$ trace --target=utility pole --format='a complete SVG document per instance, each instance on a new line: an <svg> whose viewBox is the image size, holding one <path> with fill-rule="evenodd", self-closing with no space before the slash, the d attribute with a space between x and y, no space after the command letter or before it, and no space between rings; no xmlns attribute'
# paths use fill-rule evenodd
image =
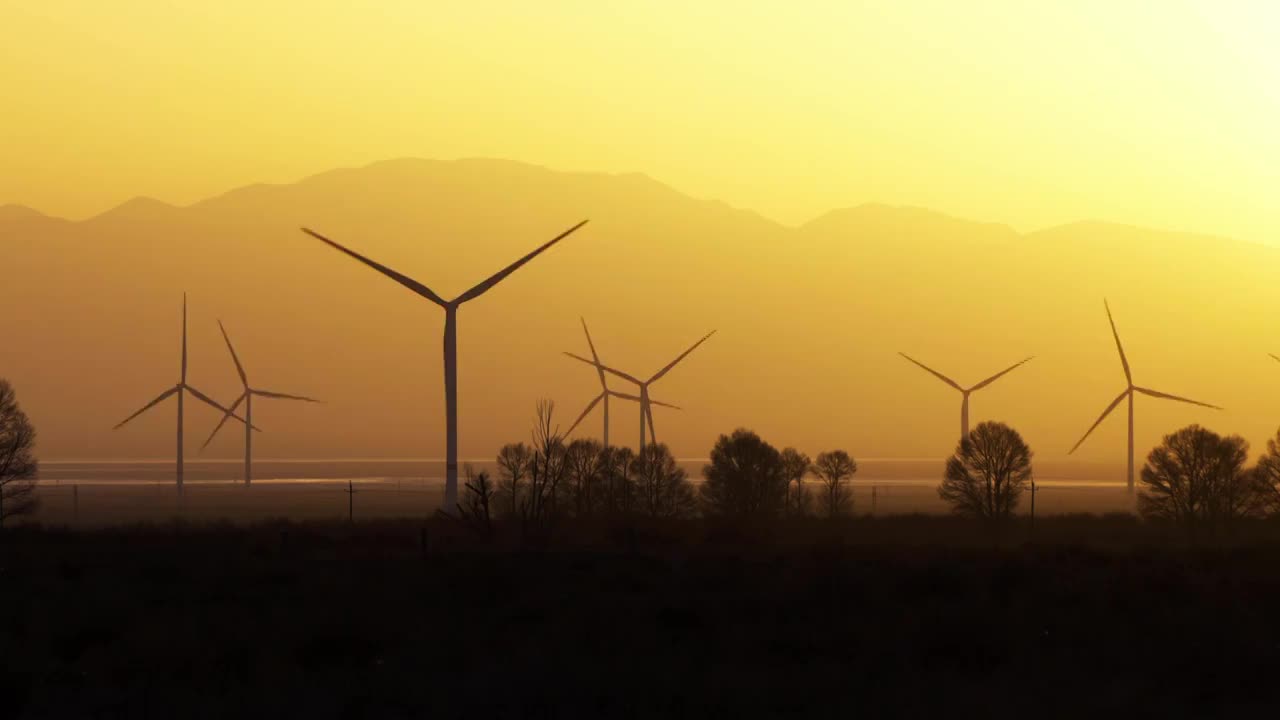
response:
<svg viewBox="0 0 1280 720"><path fill-rule="evenodd" d="M1035 518L1036 496L1039 489L1033 476L1031 483L1030 521L1030 534L1034 539L1035 523Z"/></svg>

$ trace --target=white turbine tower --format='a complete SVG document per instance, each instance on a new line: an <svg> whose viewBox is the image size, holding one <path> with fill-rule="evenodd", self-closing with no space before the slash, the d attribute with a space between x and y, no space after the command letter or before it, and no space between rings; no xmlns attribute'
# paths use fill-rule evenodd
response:
<svg viewBox="0 0 1280 720"><path fill-rule="evenodd" d="M649 396L649 387L664 376L680 362L714 334L714 330L703 337L665 366L646 380L641 380L631 375L602 364L568 352L563 354L603 370L636 385L640 391L639 399L640 405L640 437L639 449L643 450L645 443L646 422L650 439L656 445L656 435L653 425L652 404L662 404L651 400Z"/></svg>
<svg viewBox="0 0 1280 720"><path fill-rule="evenodd" d="M461 305L478 297L526 263L587 223L583 220L502 270L452 300L445 300L424 285L343 246L307 228L301 228L304 232L362 263L374 269L441 307L445 312L445 324L443 344L446 409L446 481L444 509L451 513L457 506L458 464L457 391L457 311Z"/></svg>
<svg viewBox="0 0 1280 720"><path fill-rule="evenodd" d="M570 435L574 430L598 404L603 403L603 431L602 438L604 447L609 447L609 401L610 397L640 402L641 397L612 390L608 387L605 368L600 361L584 319L580 318L592 356L592 363L597 371L601 387L601 393L591 400L586 407L566 432L566 436ZM679 410L677 406L651 399L652 404Z"/></svg>
<svg viewBox="0 0 1280 720"><path fill-rule="evenodd" d="M962 394L960 421L961 433L960 438L965 439L969 433L969 400L972 393L989 385L1001 377L1034 358L1029 357L968 388L963 387L950 378L914 359L904 353L898 352L902 357L935 376Z"/></svg>
<svg viewBox="0 0 1280 720"><path fill-rule="evenodd" d="M1134 490L1134 452L1134 398L1136 393L1158 398L1166 399L1218 410L1223 409L1217 406L1173 395L1134 385L1130 368L1107 302L1104 298L1104 305L1125 375L1127 386L1106 408L1095 422L1068 453L1073 454L1106 417L1124 400L1128 398L1128 441L1127 464L1127 488L1131 494Z"/></svg>
<svg viewBox="0 0 1280 720"><path fill-rule="evenodd" d="M187 349L187 301L184 293L182 315L182 340L180 380L176 385L168 389L118 424L112 429L118 429L156 405L176 394L177 398L176 482L179 493L183 493L184 473L184 396L188 392L197 399L221 411L252 428L245 420L235 415L233 411L221 405L187 383L188 354Z"/></svg>
<svg viewBox="0 0 1280 720"><path fill-rule="evenodd" d="M252 388L248 382L246 373L220 319L219 326L242 383L243 389L241 394L234 402L209 436L202 447L207 447L241 403L245 406L244 414L246 426L244 468L244 484L250 485L252 474L251 450L252 446L252 431L248 428L252 421L252 404L254 396L317 403L321 401L312 398Z"/></svg>

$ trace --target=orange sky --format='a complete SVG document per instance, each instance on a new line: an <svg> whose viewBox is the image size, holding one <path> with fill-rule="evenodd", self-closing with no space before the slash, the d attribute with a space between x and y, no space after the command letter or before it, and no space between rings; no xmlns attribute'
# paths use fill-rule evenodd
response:
<svg viewBox="0 0 1280 720"><path fill-rule="evenodd" d="M1217 1L1026 3L1013 0L834 2L595 2L560 0L538 3L288 2L132 0L121 3L48 2L0 2L0 83L7 97L0 154L0 202L24 203L60 216L87 217L139 194L183 204L254 181L292 181L314 172L393 157L506 157L567 169L646 172L696 196L721 199L789 223L868 200L924 206L1033 229L1085 217L1271 241L1280 223L1271 193L1280 173L1278 10L1273 2Z"/></svg>

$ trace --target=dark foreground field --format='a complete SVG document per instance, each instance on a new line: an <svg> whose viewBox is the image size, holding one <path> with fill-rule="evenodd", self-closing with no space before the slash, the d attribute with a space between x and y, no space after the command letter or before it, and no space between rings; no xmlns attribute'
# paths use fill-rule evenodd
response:
<svg viewBox="0 0 1280 720"><path fill-rule="evenodd" d="M1273 529L1257 527L1230 547L1187 549L1148 527L1123 518L1042 519L1033 545L1021 526L999 541L985 539L966 523L944 518L903 517L745 531L694 525L623 530L576 527L534 547L504 537L484 544L442 521L431 521L424 553L420 523L264 524L248 528L167 526L81 533L28 529L0 534L0 716L39 717L707 717L834 715L849 717L993 716L1159 715L1261 717L1280 700L1280 548Z"/></svg>

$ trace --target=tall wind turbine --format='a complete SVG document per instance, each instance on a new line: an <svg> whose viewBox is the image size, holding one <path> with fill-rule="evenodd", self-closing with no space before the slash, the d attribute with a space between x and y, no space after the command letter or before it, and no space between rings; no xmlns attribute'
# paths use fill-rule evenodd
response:
<svg viewBox="0 0 1280 720"><path fill-rule="evenodd" d="M1105 409L1100 416L1068 454L1073 454L1094 430L1123 400L1128 399L1128 442L1127 465L1127 486L1130 493L1134 492L1134 396L1138 393L1152 397L1166 399L1218 410L1223 409L1217 406L1173 395L1134 385L1130 368L1108 305L1104 298L1104 305L1125 375L1127 386Z"/></svg>
<svg viewBox="0 0 1280 720"><path fill-rule="evenodd" d="M246 421L187 383L188 354L187 349L187 303L185 293L183 299L181 364L180 379L176 385L168 389L137 411L116 425L114 429L118 429L156 405L176 394L177 400L176 482L179 493L183 492L184 474L184 396L188 392L197 399L217 409L243 423Z"/></svg>
<svg viewBox="0 0 1280 720"><path fill-rule="evenodd" d="M446 480L444 507L450 513L457 507L458 461L457 402L457 311L461 305L480 296L523 265L587 223L583 220L482 282L452 300L446 301L424 285L341 245L307 228L302 231L387 276L421 296L440 306L445 312L445 324L443 344L446 411Z"/></svg>
<svg viewBox="0 0 1280 720"><path fill-rule="evenodd" d="M321 401L308 397L281 393L253 388L249 385L246 373L222 323L219 319L219 326L242 383L243 391L230 407L209 436L202 447L207 447L235 410L243 403L245 407L244 416L246 425L244 469L244 484L250 485L252 472L251 460L252 432L250 428L252 421L252 404L254 396L317 403Z"/></svg>
<svg viewBox="0 0 1280 720"><path fill-rule="evenodd" d="M969 434L969 398L972 393L989 385L1001 377L1034 358L1029 357L968 388L963 387L950 378L914 359L904 353L898 352L902 357L938 378L962 394L960 421L961 433L960 438L964 440Z"/></svg>
<svg viewBox="0 0 1280 720"><path fill-rule="evenodd" d="M649 397L649 387L664 376L680 362L714 334L714 330L703 337L665 366L646 380L641 380L631 375L602 364L597 360L593 361L572 353L563 353L570 357L603 370L638 386L640 393L639 397L640 407L640 439L639 448L643 450L645 443L646 421L650 440L656 445L656 437L651 406L658 403Z"/></svg>
<svg viewBox="0 0 1280 720"><path fill-rule="evenodd" d="M641 397L612 390L608 387L605 368L600 361L584 319L580 318L592 356L592 363L597 371L601 387L601 393L590 402L566 432L566 436L570 435L574 430L598 404L603 403L603 433L602 437L604 446L609 448L609 401L610 397L640 402ZM679 409L677 406L650 399L653 404L668 408Z"/></svg>

